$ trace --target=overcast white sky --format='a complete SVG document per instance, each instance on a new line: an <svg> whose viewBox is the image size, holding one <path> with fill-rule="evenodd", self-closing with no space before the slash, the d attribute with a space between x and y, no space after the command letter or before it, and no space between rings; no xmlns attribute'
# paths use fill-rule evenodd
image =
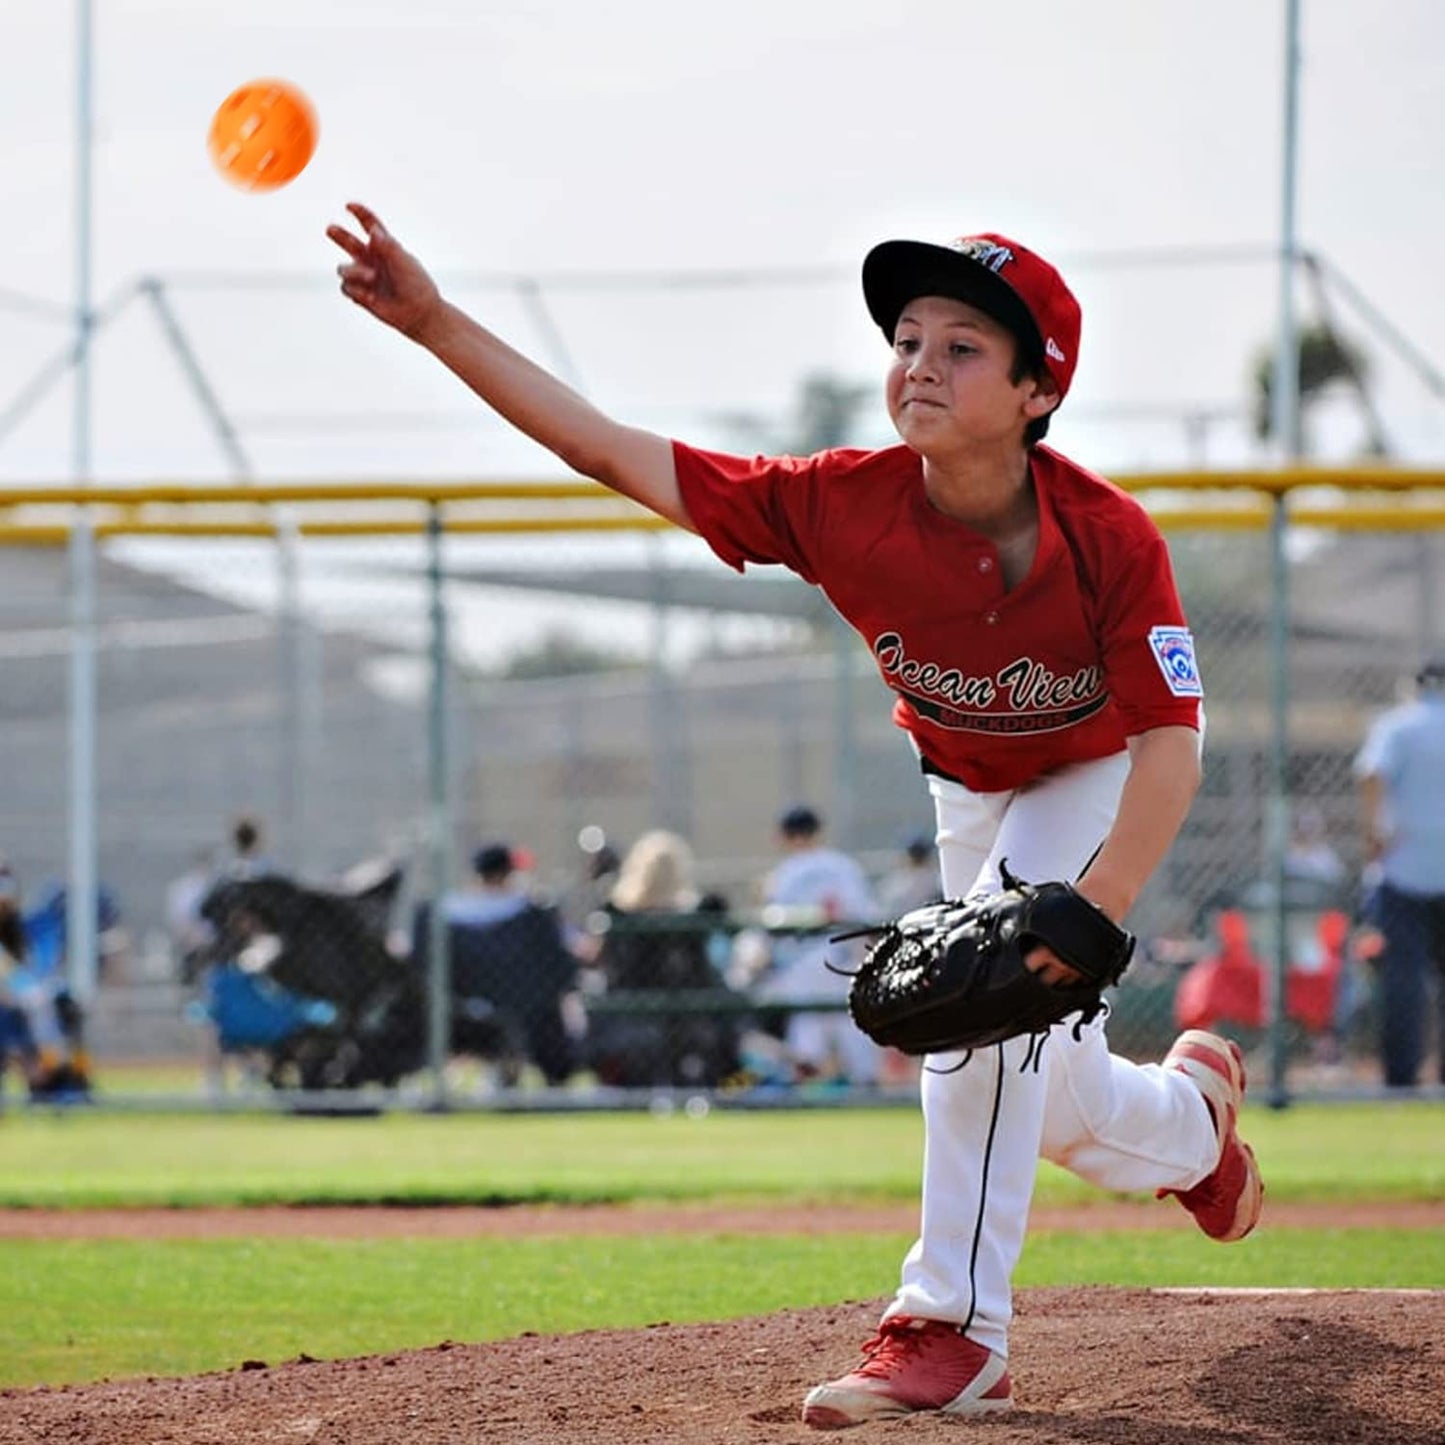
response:
<svg viewBox="0 0 1445 1445"><path fill-rule="evenodd" d="M174 304L200 359L262 475L493 472L525 456L400 340L372 332L324 287L332 260L321 229L350 195L367 198L440 273L670 272L709 267L831 267L837 283L723 293L544 291L579 381L614 411L704 441L716 412L784 413L800 373L819 366L871 382L884 363L853 279L863 250L882 237L1003 229L1059 260L1085 303L1082 366L1057 438L1100 467L1167 464L1187 456L1182 425L1110 417L1118 408L1228 408L1245 402L1247 356L1275 324L1275 283L1271 263L1153 267L1099 264L1100 254L1272 244L1278 234L1283 0L1036 0L1027 6L904 0L742 0L709 7L669 0L246 0L95 0L95 295L102 301L139 275L213 271L313 275L315 290L176 291ZM1445 233L1445 7L1436 0L1304 0L1299 232L1431 358L1445 367L1445 289L1437 280L1438 237ZM74 0L3 0L0 113L7 221L0 233L0 287L66 304L74 297ZM136 303L97 341L95 467L104 476L225 470L149 315ZM309 91L323 120L318 157L291 188L265 197L234 192L209 169L203 139L213 106L240 80L283 74ZM1443 407L1343 305L1339 320L1372 351L1392 440L1419 460L1445 453ZM67 473L70 405L63 388L0 441L0 475L9 480ZM65 340L59 322L0 308L0 408ZM534 354L557 360L513 296L470 289L459 294ZM434 413L435 425L402 431L346 429L345 414ZM1212 460L1235 461L1244 442L1222 425L1211 438Z"/></svg>
<svg viewBox="0 0 1445 1445"><path fill-rule="evenodd" d="M466 285L457 296L538 358L566 366L589 393L620 416L698 441L728 445L727 414L782 418L801 374L818 368L874 383L886 358L857 293L857 263L876 239L1001 229L1059 261L1085 306L1082 364L1053 440L1106 471L1186 464L1192 454L1183 412L1234 412L1248 403L1248 357L1276 325L1276 272L1265 254L1278 238L1284 0L1039 0L1016 6L937 0L737 0L706 6L669 0L263 0L95 0L95 296L100 303L143 274L175 278L174 307L259 476L556 474L555 465L509 436L429 360L352 311L328 286L333 259L322 228L353 195L371 202L442 277L536 273L566 356L511 293ZM1436 261L1445 225L1445 6L1438 0L1303 0L1299 223L1301 240L1352 281L1436 366L1445 367L1445 296ZM17 293L68 306L75 295L74 117L76 10L74 0L0 0L0 136L7 206L0 244L0 417L65 340L63 321L3 304ZM93 467L101 477L225 477L228 468L151 316L135 302L96 341ZM321 114L321 145L311 167L289 188L266 197L235 192L211 171L203 143L212 109L239 81L274 73L297 81ZM1340 297L1339 323L1370 351L1388 437L1404 457L1427 464L1445 459L1445 405ZM71 395L61 386L0 437L0 482L65 477L70 470ZM662 273L733 267L821 269L807 286L600 290L544 284L564 272ZM1255 460L1245 428L1227 416L1204 433L1204 456L1218 464ZM195 271L287 275L301 284L218 292L182 282ZM1257 247L1256 261L1144 266L1146 252ZM1324 443L1342 453L1355 442L1352 412L1340 407Z"/></svg>

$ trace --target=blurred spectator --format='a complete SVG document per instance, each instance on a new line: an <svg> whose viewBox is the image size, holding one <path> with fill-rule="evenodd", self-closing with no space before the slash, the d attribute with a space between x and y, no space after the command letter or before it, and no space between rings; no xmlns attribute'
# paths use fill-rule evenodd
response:
<svg viewBox="0 0 1445 1445"><path fill-rule="evenodd" d="M255 920L249 917L236 885L260 879L283 876L264 852L262 825L254 813L244 812L234 816L229 829L230 853L218 867L212 866L204 887L200 887L202 866L211 859L210 850L203 850L185 873L172 882L167 894L167 926L180 954L182 982L196 983L210 966L228 961L255 929ZM200 888L199 898L192 902L191 889ZM187 916L193 905L195 914L193 923ZM191 941L186 947L181 944L182 936Z"/></svg>
<svg viewBox="0 0 1445 1445"><path fill-rule="evenodd" d="M233 854L225 871L232 878L246 878L264 876L277 871L264 850L262 825L255 815L248 812L237 816L232 823L231 838Z"/></svg>
<svg viewBox="0 0 1445 1445"><path fill-rule="evenodd" d="M185 981L192 982L208 959L208 953L216 938L215 926L204 914L203 906L215 880L214 850L204 847L196 853L187 868L168 885L165 897L165 920L179 975Z"/></svg>
<svg viewBox="0 0 1445 1445"><path fill-rule="evenodd" d="M32 1088L40 1074L40 1059L27 1009L15 984L28 951L21 911L18 882L8 865L0 859L0 1091L3 1091L4 1077L12 1057L17 1061L26 1086Z"/></svg>
<svg viewBox="0 0 1445 1445"><path fill-rule="evenodd" d="M1366 913L1383 937L1380 967L1381 1056L1387 1087L1414 1087L1425 1057L1430 1017L1436 1017L1437 1067L1445 1082L1445 657L1428 659L1415 676L1415 696L1381 715L1369 731L1354 764L1360 790L1365 860L1378 868L1378 880Z"/></svg>
<svg viewBox="0 0 1445 1445"><path fill-rule="evenodd" d="M64 883L50 879L42 889L38 903L25 917L31 968L38 974L60 980L68 977L68 894ZM96 891L96 978L99 983L113 982L124 975L129 960L130 938L114 893L101 882Z"/></svg>
<svg viewBox="0 0 1445 1445"><path fill-rule="evenodd" d="M727 902L717 894L700 895L694 883L692 850L684 838L666 830L643 833L623 858L605 910L607 925L596 961L606 996L625 991L689 990L712 991L724 986L712 961L706 917L727 914ZM589 1030L589 1058L600 1083L618 1086L714 1087L738 1070L737 1015L690 1010L673 1013L649 1010L639 1015L611 1014L595 1008Z"/></svg>
<svg viewBox="0 0 1445 1445"><path fill-rule="evenodd" d="M88 1095L90 1066L83 1039L81 1010L66 987L59 952L38 960L33 944L32 920L23 914L19 882L9 864L0 859L0 1083L12 1054L17 1060L32 1096L53 1099L79 1098Z"/></svg>
<svg viewBox="0 0 1445 1445"><path fill-rule="evenodd" d="M273 873L254 877L223 877L207 896L203 911L218 933L202 978L202 996L191 1016L212 1026L207 1066L214 1088L223 1089L226 1059L240 1060L247 1071L279 1088L319 1089L350 1088L375 1081L390 1086L420 1064L425 1000L408 961L397 957L386 947L387 905L400 883L400 870L379 860L374 866L352 870L338 886L315 889Z"/></svg>
<svg viewBox="0 0 1445 1445"><path fill-rule="evenodd" d="M442 914L449 927L454 1051L497 1059L505 1083L518 1082L518 1062L529 1059L552 1087L565 1081L577 1068L577 1038L584 1024L577 988L578 961L566 944L563 923L555 907L532 898L523 875L535 865L531 853L499 840L483 845L474 853L472 885L443 899ZM424 973L429 955L430 909L425 904L417 911L413 935L413 965Z"/></svg>
<svg viewBox="0 0 1445 1445"><path fill-rule="evenodd" d="M1174 1018L1180 1029L1211 1029L1224 1022L1252 1030L1262 1027L1266 1020L1265 982L1267 967L1253 947L1246 913L1240 909L1221 909L1212 922L1215 948L1189 967L1181 977L1174 998Z"/></svg>
<svg viewBox="0 0 1445 1445"><path fill-rule="evenodd" d="M569 921L580 930L586 929L591 916L606 907L621 864L621 857L600 826L591 823L580 830L577 840L580 858L579 879L568 902ZM587 945L580 938L576 944L585 954Z"/></svg>
<svg viewBox="0 0 1445 1445"><path fill-rule="evenodd" d="M918 834L908 839L897 862L879 883L879 907L884 918L893 919L916 908L942 901L942 888L937 856L931 836Z"/></svg>
<svg viewBox="0 0 1445 1445"><path fill-rule="evenodd" d="M1324 816L1316 807L1302 806L1297 810L1284 864L1286 878L1316 881L1325 884L1343 884L1348 870L1343 860L1328 840Z"/></svg>
<svg viewBox="0 0 1445 1445"><path fill-rule="evenodd" d="M502 842L492 842L477 848L472 859L472 877L466 889L447 895L443 906L448 922L484 927L517 915L527 907L530 899L525 876L535 867L535 860L530 851Z"/></svg>
<svg viewBox="0 0 1445 1445"><path fill-rule="evenodd" d="M694 862L690 845L678 834L664 830L653 830L641 835L622 860L608 900L613 908L623 912L656 911L682 912L694 909L700 897L693 878Z"/></svg>
<svg viewBox="0 0 1445 1445"><path fill-rule="evenodd" d="M800 936L775 938L769 969L754 992L760 1000L794 1003L824 1000L844 1002L864 945L859 941L831 944L827 935L830 924L874 921L880 914L863 869L853 857L823 844L823 820L813 808L798 804L780 817L775 838L784 855L765 882L765 920L817 930ZM784 1039L799 1079L821 1078L854 1084L877 1083L883 1052L854 1026L845 1009L834 1011L803 1011L789 1016Z"/></svg>

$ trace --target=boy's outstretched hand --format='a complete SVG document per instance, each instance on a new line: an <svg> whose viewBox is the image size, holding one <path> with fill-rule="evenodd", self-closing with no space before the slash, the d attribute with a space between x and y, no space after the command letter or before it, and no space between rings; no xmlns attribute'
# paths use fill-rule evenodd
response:
<svg viewBox="0 0 1445 1445"><path fill-rule="evenodd" d="M382 321L415 340L421 340L425 329L440 312L442 303L438 288L423 266L391 236L375 213L362 204L353 202L346 207L362 228L361 238L344 225L334 224L327 227L327 236L351 258L337 267L342 293Z"/></svg>

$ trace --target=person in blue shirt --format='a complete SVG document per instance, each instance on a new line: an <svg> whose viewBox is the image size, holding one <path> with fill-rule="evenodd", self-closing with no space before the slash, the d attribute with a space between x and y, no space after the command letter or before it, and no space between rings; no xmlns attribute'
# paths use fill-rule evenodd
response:
<svg viewBox="0 0 1445 1445"><path fill-rule="evenodd" d="M1381 715L1369 731L1354 763L1362 804L1365 860L1378 876L1368 911L1384 939L1380 973L1381 1057L1387 1087L1415 1087L1426 1052L1432 983L1440 1080L1445 1083L1445 655L1428 659L1415 676L1415 696Z"/></svg>

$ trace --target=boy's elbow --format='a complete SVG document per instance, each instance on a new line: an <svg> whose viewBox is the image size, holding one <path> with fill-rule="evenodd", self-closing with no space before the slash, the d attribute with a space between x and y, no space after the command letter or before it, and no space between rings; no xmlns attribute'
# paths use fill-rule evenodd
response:
<svg viewBox="0 0 1445 1445"><path fill-rule="evenodd" d="M1193 728L1180 725L1161 728L1142 734L1130 744L1135 763L1145 759L1151 770L1174 780L1187 797L1192 798L1201 786L1203 777L1201 735Z"/></svg>
<svg viewBox="0 0 1445 1445"><path fill-rule="evenodd" d="M629 476L636 470L629 453L624 430L615 426L602 429L593 429L568 439L554 449L562 462L576 473L618 492L631 496L636 495L637 487Z"/></svg>
<svg viewBox="0 0 1445 1445"><path fill-rule="evenodd" d="M621 445L603 449L574 463L584 474L669 521L690 531L696 531L682 499L673 465L670 444L643 433L632 433Z"/></svg>
<svg viewBox="0 0 1445 1445"><path fill-rule="evenodd" d="M587 464L583 473L604 486L623 495L636 498L640 490L636 479L625 458L613 453L597 453L586 459Z"/></svg>
<svg viewBox="0 0 1445 1445"><path fill-rule="evenodd" d="M1186 797L1191 803L1202 787L1203 777L1202 750L1199 737L1193 730L1188 730L1187 746L1181 747L1178 765L1181 783Z"/></svg>
<svg viewBox="0 0 1445 1445"><path fill-rule="evenodd" d="M1190 788L1191 795L1199 790L1203 780L1202 738L1191 730L1191 735L1186 755L1185 772Z"/></svg>
<svg viewBox="0 0 1445 1445"><path fill-rule="evenodd" d="M554 453L566 467L576 474L609 486L614 486L608 475L615 470L615 466L604 447L598 446L593 438L579 438L566 440L553 448Z"/></svg>

